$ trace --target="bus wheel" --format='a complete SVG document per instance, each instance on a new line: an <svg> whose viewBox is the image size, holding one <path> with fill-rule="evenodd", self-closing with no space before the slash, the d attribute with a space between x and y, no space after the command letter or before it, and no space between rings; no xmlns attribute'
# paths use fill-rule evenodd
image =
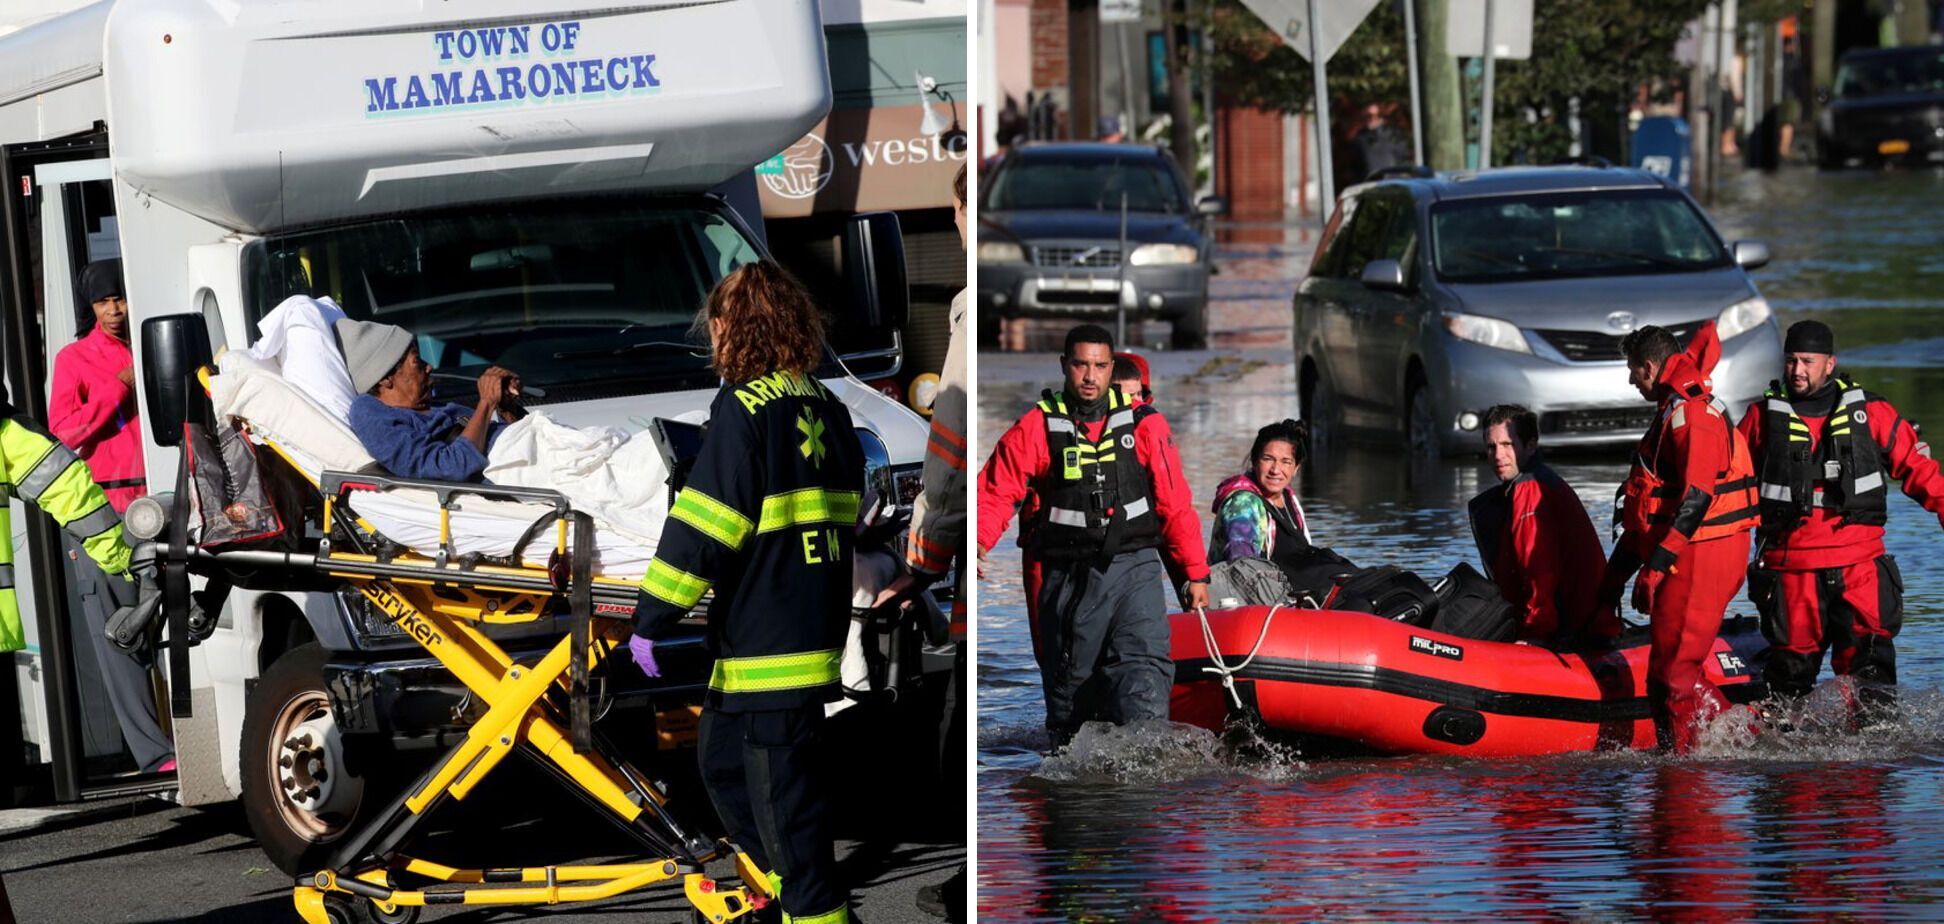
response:
<svg viewBox="0 0 1944 924"><path fill-rule="evenodd" d="M321 674L327 652L313 642L285 652L261 676L246 705L241 744L241 796L248 823L266 855L277 868L292 876L322 868L333 844L361 820L374 800L366 797L364 780L345 771L344 739L337 729Z"/></svg>

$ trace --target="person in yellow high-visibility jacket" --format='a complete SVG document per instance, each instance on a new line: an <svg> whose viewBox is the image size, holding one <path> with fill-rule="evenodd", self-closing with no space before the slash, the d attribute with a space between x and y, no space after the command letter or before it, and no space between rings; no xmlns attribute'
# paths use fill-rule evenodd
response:
<svg viewBox="0 0 1944 924"><path fill-rule="evenodd" d="M36 423L23 417L0 395L0 484L9 495L40 507L71 535L111 579L129 585L126 598L132 601L134 588L128 572L132 551L123 540L122 522L83 461ZM0 653L21 650L26 644L15 589L10 512L0 505Z"/></svg>

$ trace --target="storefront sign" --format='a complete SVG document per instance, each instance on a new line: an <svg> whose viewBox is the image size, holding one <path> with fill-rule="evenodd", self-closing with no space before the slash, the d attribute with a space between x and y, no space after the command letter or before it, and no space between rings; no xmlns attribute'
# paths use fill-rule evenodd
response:
<svg viewBox="0 0 1944 924"><path fill-rule="evenodd" d="M967 155L964 134L929 136L917 132L924 113L919 105L836 111L796 143L756 168L765 217L777 218L798 217L821 213L951 207L952 178Z"/></svg>

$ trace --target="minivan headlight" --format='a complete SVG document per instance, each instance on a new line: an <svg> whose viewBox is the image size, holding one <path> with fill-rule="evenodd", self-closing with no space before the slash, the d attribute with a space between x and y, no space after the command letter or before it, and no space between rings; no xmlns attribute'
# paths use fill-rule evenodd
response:
<svg viewBox="0 0 1944 924"><path fill-rule="evenodd" d="M1717 334L1720 340L1725 341L1760 326L1769 320L1772 314L1770 307L1763 297L1757 296L1729 306L1720 313L1717 320Z"/></svg>
<svg viewBox="0 0 1944 924"><path fill-rule="evenodd" d="M1530 354L1532 350L1517 326L1499 319L1459 313L1445 314L1444 322L1448 331L1459 339L1497 349Z"/></svg>
<svg viewBox="0 0 1944 924"><path fill-rule="evenodd" d="M1129 264L1135 266L1194 264L1199 257L1196 247L1181 244L1151 243L1138 246L1129 257Z"/></svg>
<svg viewBox="0 0 1944 924"><path fill-rule="evenodd" d="M980 242L977 252L978 261L992 263L1017 263L1026 261L1024 251L1020 244L1007 241Z"/></svg>

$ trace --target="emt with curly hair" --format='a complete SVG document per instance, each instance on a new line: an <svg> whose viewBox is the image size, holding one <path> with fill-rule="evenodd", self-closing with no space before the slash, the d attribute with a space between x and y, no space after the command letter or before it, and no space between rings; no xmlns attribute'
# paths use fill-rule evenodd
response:
<svg viewBox="0 0 1944 924"><path fill-rule="evenodd" d="M711 291L699 321L710 334L714 367L723 379L692 474L677 496L638 594L630 653L648 676L659 676L652 640L670 630L712 589L707 641L715 662L698 734L702 779L732 839L778 886L786 920L827 924L848 921L848 893L837 884L830 807L816 774L826 704L839 696L839 667L851 612L853 536L864 480L864 454L847 409L814 374L823 357L824 319L801 284L780 267L767 261L736 268Z"/></svg>

